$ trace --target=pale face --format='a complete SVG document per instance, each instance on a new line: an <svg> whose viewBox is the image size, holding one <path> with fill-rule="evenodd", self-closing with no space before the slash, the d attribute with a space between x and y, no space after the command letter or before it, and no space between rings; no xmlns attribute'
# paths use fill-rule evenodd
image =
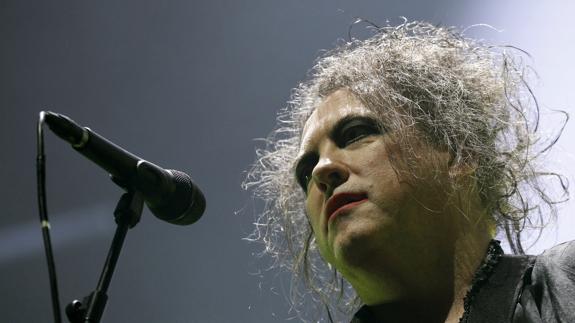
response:
<svg viewBox="0 0 575 323"><path fill-rule="evenodd" d="M446 199L434 180L424 181L414 184L413 180L402 179L401 172L390 160L390 155L397 157L402 153L399 144L393 142L388 134L377 126L375 115L347 90L340 89L327 97L316 109L306 123L303 133L296 173L301 184L307 186L306 211L320 251L325 260L332 264L353 283L354 276L385 268L391 278L389 284L401 284L402 271L409 270L413 271L434 262L433 255L450 235L450 219L441 214ZM423 150L431 151L438 160L447 162L447 155L435 151L424 145ZM438 179L442 175L436 171L430 178Z"/></svg>

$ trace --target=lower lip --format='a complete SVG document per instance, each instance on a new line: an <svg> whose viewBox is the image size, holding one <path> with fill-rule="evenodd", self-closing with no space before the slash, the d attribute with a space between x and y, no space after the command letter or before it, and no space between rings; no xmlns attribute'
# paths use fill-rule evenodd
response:
<svg viewBox="0 0 575 323"><path fill-rule="evenodd" d="M361 200L360 200L349 203L342 206L332 213L329 217L328 221L329 221L337 216L350 210L358 205L363 203L367 201L368 199L366 198Z"/></svg>

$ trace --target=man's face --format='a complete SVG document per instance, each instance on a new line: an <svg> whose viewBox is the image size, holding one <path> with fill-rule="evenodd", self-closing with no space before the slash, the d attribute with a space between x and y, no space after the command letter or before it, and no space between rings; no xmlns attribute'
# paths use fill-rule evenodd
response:
<svg viewBox="0 0 575 323"><path fill-rule="evenodd" d="M352 276L358 268L369 271L370 267L389 268L391 274L419 264L417 258L425 259L441 241L449 238L449 220L440 215L446 199L439 184L442 174L425 166L418 167L424 172L423 178L416 181L401 174L406 170L396 163L392 164L390 157L396 159L402 155L400 145L392 141L389 135L378 127L375 115L347 90L340 89L327 97L316 109L305 124L296 171L299 183L306 189L306 211L322 256L346 276ZM436 151L425 145L415 144L413 149L419 149L415 155L447 164L447 155ZM422 160L421 164L433 164Z"/></svg>

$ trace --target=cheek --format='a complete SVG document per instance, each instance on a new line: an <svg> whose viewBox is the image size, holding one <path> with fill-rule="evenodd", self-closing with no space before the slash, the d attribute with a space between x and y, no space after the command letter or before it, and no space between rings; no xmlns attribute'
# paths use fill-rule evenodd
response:
<svg viewBox="0 0 575 323"><path fill-rule="evenodd" d="M318 192L313 192L313 188L309 193L306 199L305 203L305 207L306 215L314 233L315 234L319 228L319 223L321 212L322 205L317 193Z"/></svg>
<svg viewBox="0 0 575 323"><path fill-rule="evenodd" d="M365 161L363 167L363 176L367 181L368 185L367 189L373 202L383 209L394 214L404 201L409 190L409 184L401 180L400 171L390 160L389 149L382 148L375 151L371 158Z"/></svg>
<svg viewBox="0 0 575 323"><path fill-rule="evenodd" d="M311 227L314 238L312 242L317 247L320 254L325 261L331 264L334 264L334 260L333 255L328 246L327 237L327 233L322 229L320 216L321 217L322 204L318 199L314 200L311 193L306 200L306 215L308 219L309 224Z"/></svg>
<svg viewBox="0 0 575 323"><path fill-rule="evenodd" d="M396 162L398 160L401 153L399 145L395 144L381 137L380 141L369 147L367 153L363 154L356 162L360 169L364 170L369 175L376 175L383 173L387 176L395 174Z"/></svg>

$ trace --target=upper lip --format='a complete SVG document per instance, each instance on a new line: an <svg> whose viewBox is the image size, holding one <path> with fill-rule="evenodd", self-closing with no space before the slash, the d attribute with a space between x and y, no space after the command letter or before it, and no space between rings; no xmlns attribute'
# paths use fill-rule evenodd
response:
<svg viewBox="0 0 575 323"><path fill-rule="evenodd" d="M343 193L339 193L332 196L328 199L325 210L325 214L328 220L331 216L331 215L341 207L347 204L365 199L368 195L365 193L355 193L345 192Z"/></svg>

